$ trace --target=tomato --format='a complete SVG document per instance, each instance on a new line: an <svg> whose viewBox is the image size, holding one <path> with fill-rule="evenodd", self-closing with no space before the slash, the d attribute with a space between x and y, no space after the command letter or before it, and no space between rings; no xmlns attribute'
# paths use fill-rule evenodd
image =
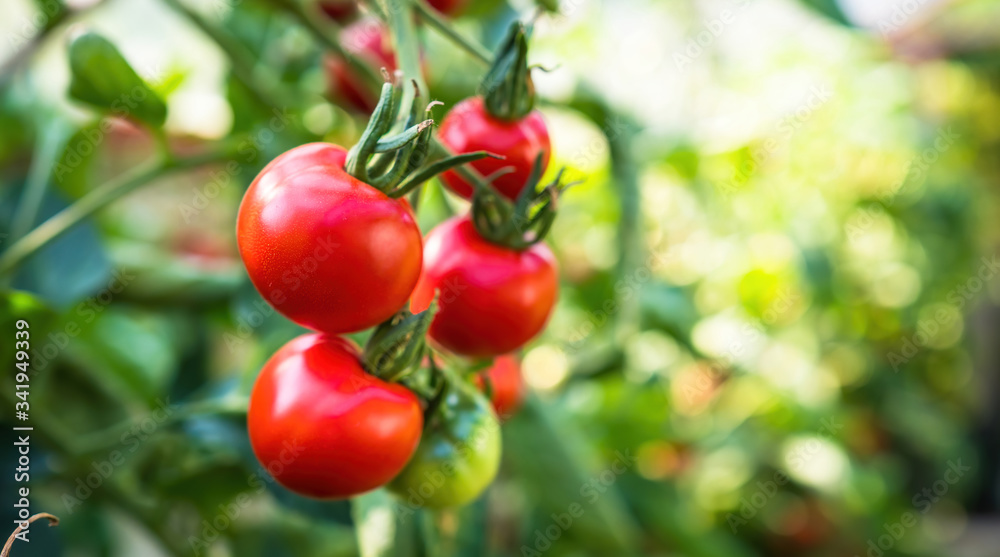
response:
<svg viewBox="0 0 1000 557"><path fill-rule="evenodd" d="M300 325L325 333L343 333L363 330L387 320L405 305L420 274L422 257L421 236L411 208L405 200L395 200L343 171L346 152L342 147L324 143L313 143L297 147L279 156L264 168L249 187L240 206L237 222L237 239L240 253L252 282L260 293L276 310Z"/></svg>
<svg viewBox="0 0 1000 557"><path fill-rule="evenodd" d="M339 23L343 23L353 18L358 12L357 0L320 0L319 7L323 13L333 20Z"/></svg>
<svg viewBox="0 0 1000 557"><path fill-rule="evenodd" d="M430 5L438 11L445 15L455 15L465 8L469 0L428 0L428 4Z"/></svg>
<svg viewBox="0 0 1000 557"><path fill-rule="evenodd" d="M340 36L340 42L347 51L377 69L384 68L391 73L397 69L397 63L390 39L383 24L374 19L366 18L353 23L342 30ZM355 70L340 57L331 54L326 59L326 64L330 95L340 103L353 110L367 114L373 111L377 102L377 90L368 86L363 76L357 74Z"/></svg>
<svg viewBox="0 0 1000 557"><path fill-rule="evenodd" d="M484 376L488 379L492 390L491 403L498 416L505 419L513 415L522 403L525 395L525 386L517 357L512 354L497 357L494 361L493 365L481 374L476 376L476 382L478 387L485 392L486 383Z"/></svg>
<svg viewBox="0 0 1000 557"><path fill-rule="evenodd" d="M429 421L415 454L400 474L388 484L388 489L414 507L442 508L462 505L475 499L494 479L498 471L501 452L500 424L484 398L466 385L458 384L451 387L438 411Z"/></svg>
<svg viewBox="0 0 1000 557"><path fill-rule="evenodd" d="M439 308L429 329L429 337L438 345L458 354L474 357L496 356L517 350L543 330L558 295L557 264L549 248L540 242L521 252L488 242L481 237L468 217L454 217L434 229L426 236L423 271L411 299L412 311L421 311L430 305L436 291L440 289Z"/></svg>
<svg viewBox="0 0 1000 557"><path fill-rule="evenodd" d="M505 167L512 167L513 171L498 177L492 184L509 199L515 199L528 180L537 157L542 154L543 167L547 167L551 152L551 145L547 127L540 113L536 109L520 120L506 121L492 116L486 111L482 97L472 97L461 102L448 113L439 128L439 140L457 154L483 150L504 156L504 160L485 158L469 164L485 177ZM447 187L457 194L467 199L472 197L473 187L453 171L442 174L441 179Z"/></svg>
<svg viewBox="0 0 1000 557"><path fill-rule="evenodd" d="M358 347L344 338L320 334L307 334L292 340L271 357L260 372L251 393L248 411L248 430L253 451L262 465L281 485L299 494L316 498L345 498L365 492L385 484L403 468L419 444L423 422L422 411L418 398L403 386L385 382L363 371Z"/></svg>

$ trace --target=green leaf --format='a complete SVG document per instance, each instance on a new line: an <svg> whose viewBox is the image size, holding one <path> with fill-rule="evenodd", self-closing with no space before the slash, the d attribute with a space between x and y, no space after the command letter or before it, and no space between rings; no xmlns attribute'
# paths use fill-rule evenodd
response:
<svg viewBox="0 0 1000 557"><path fill-rule="evenodd" d="M56 187L72 199L78 199L92 189L91 178L99 150L93 147L99 142L105 139L101 120L85 124L69 138L53 169L53 182Z"/></svg>
<svg viewBox="0 0 1000 557"><path fill-rule="evenodd" d="M559 13L559 4L557 0L536 0L536 4L541 8L547 11L555 13Z"/></svg>
<svg viewBox="0 0 1000 557"><path fill-rule="evenodd" d="M162 126L166 118L167 108L162 99L144 82L112 43L95 33L87 32L73 39L69 47L69 59L71 74L69 93L71 97L119 117L131 117L146 123L155 128Z"/></svg>
<svg viewBox="0 0 1000 557"><path fill-rule="evenodd" d="M108 392L123 400L155 402L162 397L177 370L179 355L177 347L177 324L167 316L124 306L104 305L101 301L112 295L112 289L130 283L131 277L118 273L119 278L106 291L79 304L70 318L79 327L79 333L73 336L66 349L67 356Z"/></svg>
<svg viewBox="0 0 1000 557"><path fill-rule="evenodd" d="M672 485L664 482L651 482L638 477L625 474L621 479L622 490L626 492L635 513L643 525L645 531L663 543L677 548L685 555L692 557L713 557L719 555L730 557L755 557L759 555L741 539L720 527L718 531L707 532L701 529L698 524L697 511L687 508L693 504Z"/></svg>
<svg viewBox="0 0 1000 557"><path fill-rule="evenodd" d="M629 555L635 553L640 530L627 511L624 501L614 484L599 495L588 489L601 469L584 464L595 462L590 446L580 432L572 427L568 420L558 419L550 406L541 404L531 396L515 417L503 425L504 446L525 492L532 495L531 507L542 517L561 516L571 511L575 515L570 526L560 526L554 522L542 524L542 530L553 524L565 530L565 534L552 544L553 548L567 544L574 544L600 555ZM536 534L533 530L525 535L525 543L530 546L535 543Z"/></svg>
<svg viewBox="0 0 1000 557"><path fill-rule="evenodd" d="M107 281L112 270L94 222L85 222L78 225L31 256L18 271L13 282L15 288L33 292L48 302L58 307L66 307L77 302L87 294L100 289ZM59 212L66 206L64 201L50 191L45 193L36 221L44 221Z"/></svg>
<svg viewBox="0 0 1000 557"><path fill-rule="evenodd" d="M0 292L0 322L6 323L12 326L17 320L24 319L35 329L43 329L56 318L56 313L46 305L43 300L28 292L13 290ZM4 356L14 346L5 347Z"/></svg>
<svg viewBox="0 0 1000 557"><path fill-rule="evenodd" d="M842 25L851 26L851 22L844 14L836 0L799 0L804 4L834 21Z"/></svg>
<svg viewBox="0 0 1000 557"><path fill-rule="evenodd" d="M255 501L247 508L224 534L230 540L231 552L227 554L243 557L269 557L279 555L283 557L354 557L358 555L351 529L345 525L329 522L320 522L309 516L279 508L268 508ZM250 512L251 507L256 511L256 506L262 506L266 512ZM219 514L217 512L206 518L211 519ZM210 552L202 552L201 555L215 555Z"/></svg>
<svg viewBox="0 0 1000 557"><path fill-rule="evenodd" d="M132 301L138 301L147 305L156 304L174 307L207 305L227 300L234 296L245 281L245 274L238 260L220 257L210 265L200 265L179 257L170 251L152 248L148 244L130 241L109 241L108 248L113 267L136 278L122 295Z"/></svg>
<svg viewBox="0 0 1000 557"><path fill-rule="evenodd" d="M172 66L161 76L160 75L155 83L149 84L153 91L162 99L166 99L186 81L190 74L190 70L182 67Z"/></svg>

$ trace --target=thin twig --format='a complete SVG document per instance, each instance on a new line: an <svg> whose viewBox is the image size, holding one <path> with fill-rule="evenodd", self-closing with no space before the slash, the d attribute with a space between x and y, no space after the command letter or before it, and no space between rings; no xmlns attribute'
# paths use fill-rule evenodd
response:
<svg viewBox="0 0 1000 557"><path fill-rule="evenodd" d="M435 9L426 4L426 0L413 0L416 10L421 19L468 53L478 61L488 66L493 63L493 55L483 46L459 33L450 22L441 17Z"/></svg>
<svg viewBox="0 0 1000 557"><path fill-rule="evenodd" d="M276 4L292 16L312 34L314 38L324 46L346 61L353 71L360 73L369 84L377 87L381 85L383 81L382 76L370 64L366 63L344 48L330 31L336 28L331 22L321 26L317 22L318 18L309 14L296 2L288 0L272 0Z"/></svg>
<svg viewBox="0 0 1000 557"><path fill-rule="evenodd" d="M19 522L17 527L8 539L0 552L0 557L8 557L10 551L14 542L17 538L17 535L27 526L39 519L44 518L49 519L49 526L52 527L59 525L59 518L51 514L42 512L44 513L38 513L32 516L25 521Z"/></svg>
<svg viewBox="0 0 1000 557"><path fill-rule="evenodd" d="M223 160L231 154L224 151L168 161L162 158L157 158L144 165L137 166L123 176L109 182L91 191L69 206L50 218L14 243L0 255L0 276L8 273L30 256L99 210L128 193L163 176L173 172Z"/></svg>
<svg viewBox="0 0 1000 557"><path fill-rule="evenodd" d="M187 18L198 28L221 48L231 61L234 76L245 85L258 102L270 108L275 108L279 109L290 104L274 85L281 82L275 75L260 75L260 80L254 77L259 74L260 70L255 70L256 65L253 55L236 39L224 30L212 24L178 0L164 0L166 4ZM270 84L270 89L261 88L262 83Z"/></svg>

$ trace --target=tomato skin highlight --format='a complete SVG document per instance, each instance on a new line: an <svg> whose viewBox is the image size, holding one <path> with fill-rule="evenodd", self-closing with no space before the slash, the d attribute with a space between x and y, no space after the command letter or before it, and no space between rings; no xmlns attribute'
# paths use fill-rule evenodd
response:
<svg viewBox="0 0 1000 557"><path fill-rule="evenodd" d="M509 353L521 347L533 338L544 328L558 295L557 262L546 244L538 243L523 251L517 251L490 243L481 237L468 217L454 217L435 228L426 236L423 271L411 298L411 311L421 311L429 306L437 289L441 292L438 302L439 308L430 327L429 336L433 342L454 353L471 357L489 357Z"/></svg>
<svg viewBox="0 0 1000 557"><path fill-rule="evenodd" d="M384 485L403 468L418 446L423 424L422 410L417 396L401 385L385 382L363 371L357 346L345 338L320 334L307 334L292 340L271 357L260 372L251 393L248 411L248 430L253 451L259 461L281 485L301 495L325 500L350 497Z"/></svg>
<svg viewBox="0 0 1000 557"><path fill-rule="evenodd" d="M463 505L477 498L492 482L498 472L501 454L500 424L488 403L480 394L472 391L470 385L454 385L446 396L439 413L431 418L415 453L406 466L386 487L412 506L438 509Z"/></svg>
<svg viewBox="0 0 1000 557"><path fill-rule="evenodd" d="M488 379L492 390L491 403L497 415L502 419L506 419L514 415L523 402L526 389L517 356L510 354L497 357L489 368L476 377L476 386L485 393L486 383L484 376Z"/></svg>
<svg viewBox="0 0 1000 557"><path fill-rule="evenodd" d="M515 121L503 121L492 116L486 111L482 97L473 97L462 101L447 114L438 131L440 141L457 154L483 150L506 157L503 159L485 158L468 164L485 177L503 168L512 167L513 171L498 177L492 184L506 197L514 200L528 181L537 157L542 154L543 169L547 168L551 153L551 143L546 124L539 111L534 110L522 119ZM474 188L452 170L441 175L442 182L451 190L466 199L470 199Z"/></svg>
<svg viewBox="0 0 1000 557"><path fill-rule="evenodd" d="M297 147L279 156L264 168L249 187L241 203L237 220L237 237L240 253L252 283L264 298L278 311L293 321L310 329L333 334L359 331L376 325L388 319L404 306L420 274L422 255L421 234L408 202L393 199L347 174L343 169L346 152L342 147L323 143L313 143Z"/></svg>
<svg viewBox="0 0 1000 557"><path fill-rule="evenodd" d="M384 25L372 18L364 18L344 27L340 34L340 42L346 50L374 67L376 71L384 67L391 75L397 68L396 57ZM347 62L338 56L330 54L325 59L329 93L337 102L352 110L365 114L371 114L376 106L378 98L376 89L369 87L363 76L359 75Z"/></svg>

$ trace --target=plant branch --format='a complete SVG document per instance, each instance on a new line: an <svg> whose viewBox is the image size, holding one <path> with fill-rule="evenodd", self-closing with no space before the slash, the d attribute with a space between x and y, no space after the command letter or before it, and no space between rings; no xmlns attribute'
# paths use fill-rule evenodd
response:
<svg viewBox="0 0 1000 557"><path fill-rule="evenodd" d="M464 179L476 189L487 188L494 188L489 180L469 165L461 165L452 169ZM442 158L456 156L454 152L435 137L432 141L432 146Z"/></svg>
<svg viewBox="0 0 1000 557"><path fill-rule="evenodd" d="M346 61L353 71L364 77L368 84L379 87L384 81L380 73L353 54L347 51L339 42L336 36L330 33L330 29L336 29L335 25L331 23L322 26L316 22L318 18L305 12L301 5L293 0L273 0L273 2L289 14L308 30L318 42Z"/></svg>
<svg viewBox="0 0 1000 557"><path fill-rule="evenodd" d="M642 228L642 216L638 168L635 159L633 142L640 129L638 124L617 113L598 95L587 89L578 92L570 103L571 107L583 114L602 130L609 144L611 170L618 193L621 215L618 228L618 242L620 254L618 265L618 276L625 279L634 275L642 266L646 251ZM640 308L639 297L635 296L623 303L615 322L615 338L619 346L638 328Z"/></svg>
<svg viewBox="0 0 1000 557"><path fill-rule="evenodd" d="M221 48L231 61L233 73L237 79L243 83L258 102L270 108L279 109L290 104L284 100L285 95L281 94L273 84L280 83L276 75L262 75L260 80L254 78L261 72L252 55L236 39L207 21L178 0L164 0L166 4L187 18L206 35ZM261 87L262 82L272 84L267 88Z"/></svg>
<svg viewBox="0 0 1000 557"><path fill-rule="evenodd" d="M246 415L248 407L248 399L244 397L222 397L224 398L197 401L184 403L174 407L170 406L166 418L157 424L160 428L181 422L190 418L200 416L231 416L238 417ZM142 418L138 417L132 417L104 429L87 434L73 441L66 449L70 454L77 456L105 449L120 442L123 434L133 429Z"/></svg>
<svg viewBox="0 0 1000 557"><path fill-rule="evenodd" d="M144 165L137 166L125 174L89 192L81 198L46 221L18 240L0 255L0 276L9 273L30 256L99 210L128 193L161 177L173 172L221 161L232 154L228 150L172 160L157 158Z"/></svg>
<svg viewBox="0 0 1000 557"><path fill-rule="evenodd" d="M22 524L18 522L18 526L10 536L0 551L0 557L8 557L10 551L17 536L24 528ZM60 522L59 518L51 514L42 512L33 515L25 521L29 525L39 519L44 518L49 520L49 526L57 526Z"/></svg>
<svg viewBox="0 0 1000 557"><path fill-rule="evenodd" d="M403 72L404 80L415 82L418 90L425 94L417 96L417 102L426 102L428 88L423 76L420 54L420 47L415 28L413 14L414 0L379 0L384 3L383 8L388 17L388 25L392 37L399 68ZM409 96L404 96L404 106L408 106ZM416 107L417 111L424 109L422 105ZM405 95L414 95L406 90Z"/></svg>
<svg viewBox="0 0 1000 557"><path fill-rule="evenodd" d="M417 13L423 21L464 50L478 61L488 66L493 63L493 55L483 46L459 33L450 22L441 17L436 10L429 6L425 0L414 0L414 5Z"/></svg>
<svg viewBox="0 0 1000 557"><path fill-rule="evenodd" d="M52 118L47 122L37 140L25 186L11 228L11 241L16 240L25 234L34 223L48 187L50 175L61 150L69 137L70 133L67 124L57 118Z"/></svg>

